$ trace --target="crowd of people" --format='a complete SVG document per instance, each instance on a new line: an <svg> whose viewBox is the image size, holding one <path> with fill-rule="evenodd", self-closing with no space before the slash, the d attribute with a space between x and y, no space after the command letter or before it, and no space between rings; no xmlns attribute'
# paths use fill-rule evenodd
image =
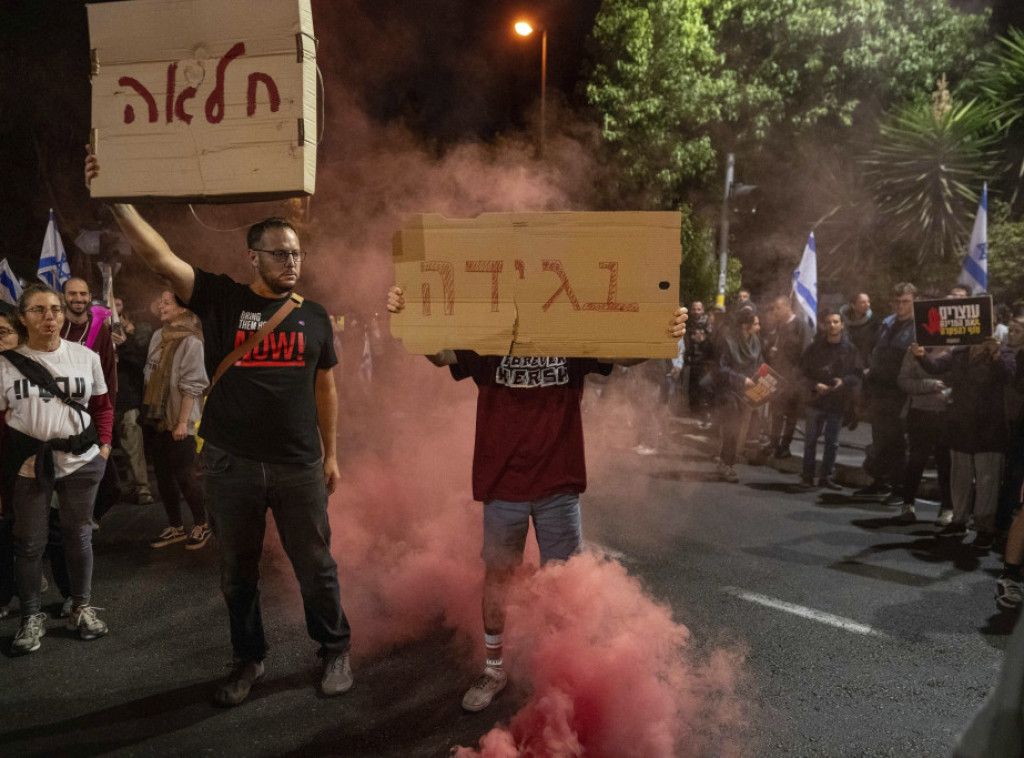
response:
<svg viewBox="0 0 1024 758"><path fill-rule="evenodd" d="M849 493L857 499L874 499L900 510L893 519L906 524L917 522L921 483L927 466L933 465L937 471L936 538L961 541L974 529L970 548L983 554L996 549L1005 553L1005 568L996 585L996 600L1001 608L1016 609L1024 603L1020 564L1024 558L1024 518L1020 517L1024 472L1024 319L997 305L997 327L982 344L926 349L915 342L914 303L919 299L965 298L969 291L958 285L945 292L921 292L910 282L897 283L891 290L892 313L882 318L872 309L869 294L855 291L839 309L820 309L814 322L803 312L795 313L789 296L775 296L761 311L744 289L728 311L720 306L706 314L703 302L690 304L691 319L675 371L684 366L690 410L704 430L716 419L720 444L716 469L722 481L737 482L736 462L746 451L748 459L788 459L798 420L803 420L803 459L796 491L844 490L834 475L841 428L855 429L862 420L870 423L871 438L862 463L872 482ZM767 366L776 384L768 402L760 405L755 389ZM823 438L824 450L819 464L816 448Z"/></svg>

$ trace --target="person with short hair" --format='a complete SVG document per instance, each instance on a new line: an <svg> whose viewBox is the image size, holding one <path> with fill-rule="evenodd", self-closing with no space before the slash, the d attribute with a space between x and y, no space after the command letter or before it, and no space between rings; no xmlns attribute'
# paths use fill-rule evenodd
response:
<svg viewBox="0 0 1024 758"><path fill-rule="evenodd" d="M265 672L264 661L269 649L262 620L259 571L268 511L272 511L281 541L298 581L309 636L319 643L322 662L320 691L329 697L347 692L354 684L350 664L350 627L340 601L337 565L331 553L328 499L339 479L336 426L339 405L332 368L337 364L329 318L321 305L294 295L306 256L294 226L284 218L271 217L249 227L246 238L250 282L246 284L193 267L174 253L164 238L129 204L114 203L113 214L136 254L155 272L166 279L179 300L202 320L206 369L212 383L199 433L203 437L202 480L211 526L219 548L222 590L228 610L234 659L233 670L216 692L213 701L222 707L241 704ZM284 307L291 309L263 342L227 366L218 382L217 367ZM100 173L99 161L89 152L84 169L87 184Z"/></svg>
<svg viewBox="0 0 1024 758"><path fill-rule="evenodd" d="M43 284L30 284L19 299L19 328L23 343L0 359L0 412L7 411L0 476L0 490L13 509L17 583L22 622L10 648L15 655L27 654L39 650L47 617L41 610L42 559L47 543L49 516L53 494L57 493L64 550L69 574L72 604L67 626L85 640L95 639L109 632L91 604L92 561L92 516L95 498L109 456L113 413L99 357L83 345L60 338L65 308L59 293ZM53 392L32 378L30 369L53 378Z"/></svg>
<svg viewBox="0 0 1024 758"><path fill-rule="evenodd" d="M749 427L752 409L743 396L746 389L756 386L753 377L763 363L759 318L752 309L741 309L736 316L736 323L717 344L719 376L722 386L715 396L719 406L721 437L720 458L717 469L720 479L729 482L738 482L738 476L734 468L740 447L744 443Z"/></svg>
<svg viewBox="0 0 1024 758"><path fill-rule="evenodd" d="M899 387L898 378L904 355L914 340L914 304L917 288L909 282L900 282L893 287L892 294L893 314L883 320L866 371L866 390L872 434L872 450L864 465L873 480L870 485L855 492L857 497L881 497L888 506L902 503L902 495L894 490L899 488L904 480L906 460L906 432L902 411L907 396Z"/></svg>
<svg viewBox="0 0 1024 758"><path fill-rule="evenodd" d="M803 386L809 397L806 404L805 437L801 484L804 489L813 489L816 463L817 441L824 433L824 450L817 485L832 490L842 490L841 486L833 478L843 414L850 392L860 382L863 368L858 350L850 341L844 338L844 322L838 312L828 310L818 315L822 329L801 356L798 367Z"/></svg>
<svg viewBox="0 0 1024 758"><path fill-rule="evenodd" d="M801 385L799 366L802 355L814 337L810 323L803 315L794 313L791 300L786 296L777 296L769 303L767 314L771 330L766 341L765 360L784 380L785 384L769 403L770 423L769 447L774 458L783 459L790 457L790 446L795 433L798 419L802 412L803 389Z"/></svg>

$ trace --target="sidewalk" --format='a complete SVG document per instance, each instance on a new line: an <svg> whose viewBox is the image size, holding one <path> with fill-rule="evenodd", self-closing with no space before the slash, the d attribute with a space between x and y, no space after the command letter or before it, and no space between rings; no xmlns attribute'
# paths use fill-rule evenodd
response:
<svg viewBox="0 0 1024 758"><path fill-rule="evenodd" d="M862 421L853 431L845 427L841 428L834 479L845 488L857 489L868 486L872 481L862 467L867 446L871 443L871 425ZM697 419L689 417L670 417L674 430L673 435L685 445L697 448L711 456L717 455L719 442L717 426L703 432L697 428ZM792 455L788 458L779 460L763 454L751 454L751 447L747 448L746 464L751 465L765 465L798 478L801 472L804 449L803 440L803 424L799 423L794 440L790 447ZM939 500L935 469L926 469L918 494L918 499ZM817 460L819 467L823 448L823 441L819 438Z"/></svg>

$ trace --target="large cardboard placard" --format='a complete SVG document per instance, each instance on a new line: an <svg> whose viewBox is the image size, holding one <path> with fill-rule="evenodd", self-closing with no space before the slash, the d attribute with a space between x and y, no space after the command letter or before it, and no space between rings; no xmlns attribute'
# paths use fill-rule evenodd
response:
<svg viewBox="0 0 1024 758"><path fill-rule="evenodd" d="M92 197L113 199L254 200L309 194L314 192L317 131L315 45L309 0L129 0L87 5L92 53L92 146L104 168L91 187Z"/></svg>
<svg viewBox="0 0 1024 758"><path fill-rule="evenodd" d="M993 335L993 306L991 296L974 297L934 300L919 300L914 303L915 334L917 344L927 347L979 344Z"/></svg>
<svg viewBox="0 0 1024 758"><path fill-rule="evenodd" d="M391 318L392 333L413 353L432 354L444 349L465 349L488 355L636 358L675 357L679 348L669 329L677 303L680 257L680 214L669 212L561 212L557 213L487 213L473 219L449 219L435 213L416 216L395 235L393 245L397 284L405 291L406 309Z"/></svg>

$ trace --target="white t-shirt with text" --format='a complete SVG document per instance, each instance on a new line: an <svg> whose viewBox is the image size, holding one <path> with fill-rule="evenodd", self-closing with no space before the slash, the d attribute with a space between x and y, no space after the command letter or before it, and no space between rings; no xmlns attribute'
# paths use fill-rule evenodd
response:
<svg viewBox="0 0 1024 758"><path fill-rule="evenodd" d="M88 413L79 413L27 379L6 359L0 358L0 412L7 410L6 422L11 428L41 440L65 438L84 432L91 420ZM60 346L54 351L45 352L33 350L22 344L16 351L43 365L72 399L86 407L92 395L104 395L107 391L99 356L82 345L61 340ZM99 455L99 447L95 445L80 456L54 450L56 477L60 478L70 474ZM30 456L19 470L19 476L34 477L35 456Z"/></svg>

